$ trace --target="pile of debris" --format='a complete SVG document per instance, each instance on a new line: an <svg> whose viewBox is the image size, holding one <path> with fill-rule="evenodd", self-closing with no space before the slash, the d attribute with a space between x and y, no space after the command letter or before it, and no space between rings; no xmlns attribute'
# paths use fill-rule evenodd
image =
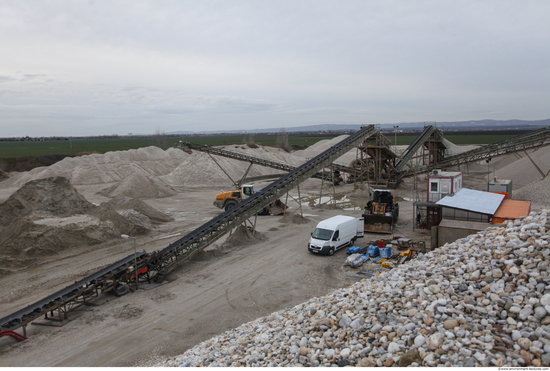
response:
<svg viewBox="0 0 550 371"><path fill-rule="evenodd" d="M398 264L402 264L413 258L417 257L420 254L426 253L426 249L425 242L421 241L413 242L411 239L398 237L395 237L390 240L384 240L372 241L365 247L361 248L357 246L353 246L347 249L347 254L350 255L344 262L344 266L349 266L353 268L361 267L366 262L371 261L385 268L391 268Z"/></svg>

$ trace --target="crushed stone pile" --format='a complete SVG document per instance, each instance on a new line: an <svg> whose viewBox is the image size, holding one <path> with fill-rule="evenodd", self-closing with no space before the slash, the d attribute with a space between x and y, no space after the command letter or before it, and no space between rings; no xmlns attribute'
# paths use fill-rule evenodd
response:
<svg viewBox="0 0 550 371"><path fill-rule="evenodd" d="M311 220L301 215L297 214L293 214L287 213L286 215L282 216L279 220L280 223L289 224L306 224L310 222Z"/></svg>
<svg viewBox="0 0 550 371"><path fill-rule="evenodd" d="M315 157L348 137L348 135L342 135L331 139L327 139L319 141L303 150L294 151L293 155L302 157L304 161L309 160ZM343 155L334 161L334 163L349 166L350 163L357 158L357 152L355 148L354 148Z"/></svg>
<svg viewBox="0 0 550 371"><path fill-rule="evenodd" d="M225 241L221 246L222 249L233 248L240 248L248 246L257 242L262 241L267 239L263 234L257 231L253 232L251 227L247 226L241 225L234 230L234 231Z"/></svg>
<svg viewBox="0 0 550 371"><path fill-rule="evenodd" d="M39 167L27 172L19 173L13 173L10 178L2 182L2 187L20 187L28 181L56 176L61 176L70 180L71 184L78 185L86 185L112 183L122 180L128 176L136 174L159 176L168 174L176 168L189 155L179 149L171 148L165 151L155 146L151 146L134 150L108 152L104 154L96 154L74 157L68 157L48 167Z"/></svg>
<svg viewBox="0 0 550 371"><path fill-rule="evenodd" d="M532 203L541 205L544 207L550 207L550 177L546 177L546 178L530 184L523 187L517 191L513 191L513 198L518 200L522 200L531 201Z"/></svg>
<svg viewBox="0 0 550 371"><path fill-rule="evenodd" d="M10 177L8 173L0 169L0 182L2 182L4 180L8 179Z"/></svg>
<svg viewBox="0 0 550 371"><path fill-rule="evenodd" d="M0 204L0 225L5 225L12 221L13 218L26 216L34 212L50 214L56 216L65 216L88 212L95 207L80 194L76 190L65 177L53 177L52 178L42 179L31 181L27 183L11 195L4 203Z"/></svg>
<svg viewBox="0 0 550 371"><path fill-rule="evenodd" d="M173 186L196 187L204 187L204 185L222 187L229 189L233 188L232 182L225 173L226 173L235 181L240 180L249 167L249 163L219 156L213 155L214 161L209 154L197 151L193 151L180 165L169 174L159 178L167 184ZM284 171L258 165L253 165L248 172L247 177L252 178L278 174L283 175ZM275 151L276 156L268 156L271 152L266 151L262 148L254 149L249 150L258 152L243 151L241 147L227 149L236 152L240 149L241 152L279 162L289 162L280 160L279 152ZM292 155L287 154L287 160L290 160Z"/></svg>
<svg viewBox="0 0 550 371"><path fill-rule="evenodd" d="M501 226L495 226L448 244L397 267L320 298L314 298L306 302L245 324L203 342L181 355L164 361L158 366L363 366L446 366L487 367L550 366L550 254L547 209L519 220L511 221Z"/></svg>
<svg viewBox="0 0 550 371"><path fill-rule="evenodd" d="M116 211L125 210L133 210L145 216L149 219L154 223L164 223L169 222L175 220L172 217L150 206L144 202L138 199L124 196L117 196L109 201L109 203L114 204Z"/></svg>
<svg viewBox="0 0 550 371"><path fill-rule="evenodd" d="M514 156L515 161L501 168L497 167L496 174L497 178L502 179L512 179L514 190L524 186L543 179L543 175L537 170L537 166L546 175L550 170L550 146L548 146L533 150L528 151L529 157L523 152L519 152L520 157L519 159L513 155L507 155L510 157Z"/></svg>
<svg viewBox="0 0 550 371"><path fill-rule="evenodd" d="M161 181L158 177L136 173L129 176L112 186L98 193L104 196L109 197L125 196L140 199L148 199L169 197L178 194L175 190Z"/></svg>
<svg viewBox="0 0 550 371"><path fill-rule="evenodd" d="M115 238L119 238L121 234L140 235L146 233L147 229L140 225L136 225L116 211L113 205L106 203L96 206L86 200L65 178L54 177L29 182L11 195L4 203L0 204L1 217L0 226L0 254L2 263L0 269L4 269L16 260L23 260L30 264L35 258L50 255L55 255L61 251L69 248L94 245Z"/></svg>

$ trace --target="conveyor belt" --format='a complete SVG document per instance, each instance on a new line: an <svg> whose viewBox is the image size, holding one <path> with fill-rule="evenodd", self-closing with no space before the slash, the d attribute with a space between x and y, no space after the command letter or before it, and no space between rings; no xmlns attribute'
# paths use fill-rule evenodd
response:
<svg viewBox="0 0 550 371"><path fill-rule="evenodd" d="M237 226L245 220L255 215L260 210L300 183L313 175L352 148L362 140L375 132L374 125L362 129L269 185L253 196L238 204L234 208L219 215L160 251L149 254L144 252L129 256L112 264L85 278L18 311L0 319L0 330L13 330L25 326L37 318L54 310L66 313L73 307L80 304L96 293L98 289L112 288L114 282L126 276L127 268L133 265L134 259L138 259L138 267L146 267L148 272L157 272L160 279L180 262L188 258L205 247L211 242L225 234L230 229Z"/></svg>
<svg viewBox="0 0 550 371"><path fill-rule="evenodd" d="M187 142L180 142L179 148L186 147L190 149L215 155L235 159L241 161L282 170L288 172L295 170L297 167L286 163L269 160L258 157L212 147L205 145L200 145ZM344 165L336 164L332 164L334 170L337 170L341 172L353 173L355 169ZM326 181L331 181L333 176L319 172L311 176L312 178L323 179Z"/></svg>
<svg viewBox="0 0 550 371"><path fill-rule="evenodd" d="M431 125L426 126L422 132L401 155L401 159L396 160L396 168L398 172L402 171L407 165L409 161L412 157L432 135L437 129Z"/></svg>
<svg viewBox="0 0 550 371"><path fill-rule="evenodd" d="M310 177L355 146L365 138L375 133L374 124L363 128L324 152L275 181L256 194L239 203L231 209L224 212L185 236L171 244L159 252L154 258L155 269L162 274L157 277L161 278L169 271L182 259L188 258L247 219L254 216L259 211L297 185Z"/></svg>
<svg viewBox="0 0 550 371"><path fill-rule="evenodd" d="M413 168L402 171L397 176L401 178L411 176L415 173L419 174L429 172L434 169L447 168L471 162L475 162L512 153L540 147L550 145L550 126L524 134L516 136L471 150L457 155L445 158L434 164L421 167Z"/></svg>
<svg viewBox="0 0 550 371"><path fill-rule="evenodd" d="M0 331L5 330L14 330L31 321L53 310L66 303L84 295L91 289L95 289L98 284L110 279L116 279L117 275L124 272L126 268L134 263L134 253L124 259L120 260L97 272L42 299L18 311L0 319ZM138 252L135 258L140 259L147 253L143 252Z"/></svg>

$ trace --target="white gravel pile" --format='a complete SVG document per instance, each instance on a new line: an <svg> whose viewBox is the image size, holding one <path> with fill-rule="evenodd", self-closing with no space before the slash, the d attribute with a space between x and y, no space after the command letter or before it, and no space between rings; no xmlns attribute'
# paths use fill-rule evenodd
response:
<svg viewBox="0 0 550 371"><path fill-rule="evenodd" d="M530 201L534 204L550 207L550 177L546 177L546 178L528 185L524 187L517 191L513 191L513 198L519 200L525 200Z"/></svg>
<svg viewBox="0 0 550 371"><path fill-rule="evenodd" d="M12 173L10 178L1 183L3 187L19 187L29 181L59 176L67 178L74 185L85 185L110 183L119 181L131 175L140 174L154 177L168 174L180 164L189 155L178 149L169 149L165 151L157 147L152 146L135 150L108 152L104 154L96 154L74 157L68 157L48 167L39 167L27 172L19 173Z"/></svg>
<svg viewBox="0 0 550 371"><path fill-rule="evenodd" d="M158 366L371 366L459 366L476 367L527 366L548 367L550 363L550 288L549 264L550 256L547 210L501 226L497 226L456 241L398 267L321 298L314 298L304 303L245 324L205 341L181 355L162 362Z"/></svg>

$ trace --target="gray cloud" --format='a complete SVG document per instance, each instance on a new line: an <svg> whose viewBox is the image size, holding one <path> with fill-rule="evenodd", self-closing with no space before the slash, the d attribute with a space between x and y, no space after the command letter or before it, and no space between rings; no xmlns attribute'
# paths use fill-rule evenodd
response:
<svg viewBox="0 0 550 371"><path fill-rule="evenodd" d="M25 125L32 120L36 135L79 135L136 132L154 132L159 125L165 130L202 130L297 126L321 123L428 121L483 119L542 119L548 117L547 104L550 98L550 26L546 18L550 11L550 3L543 1L463 1L459 2L409 1L262 1L242 0L229 2L212 0L134 1L32 1L0 3L0 40L5 58L0 59L0 99L2 136L31 135Z"/></svg>

